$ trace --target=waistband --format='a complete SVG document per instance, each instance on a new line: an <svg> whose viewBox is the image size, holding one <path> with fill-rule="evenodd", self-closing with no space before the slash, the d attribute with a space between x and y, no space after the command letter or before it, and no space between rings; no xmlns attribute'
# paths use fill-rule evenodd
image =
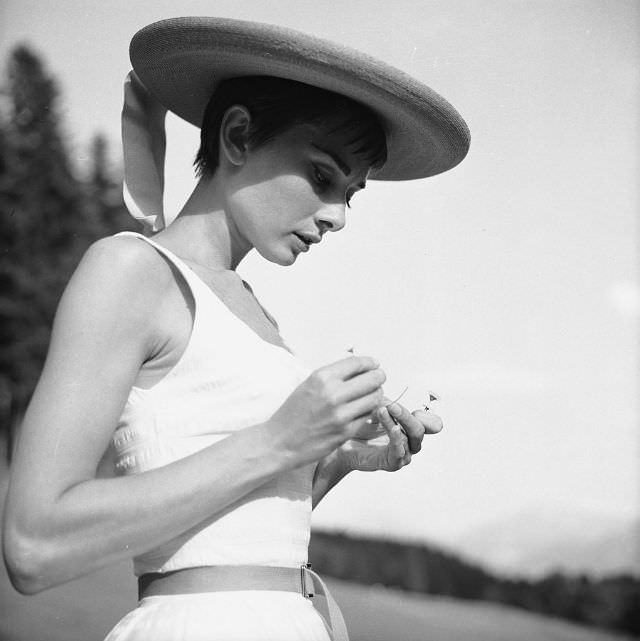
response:
<svg viewBox="0 0 640 641"><path fill-rule="evenodd" d="M348 634L342 613L321 577L313 571L310 564L304 564L297 568L266 566L210 566L187 568L165 573L151 573L140 576L138 580L138 589L139 599L151 596L179 594L187 594L222 591L267 590L296 592L309 599L319 595L326 599L326 611L325 620L331 629L333 641L348 641Z"/></svg>

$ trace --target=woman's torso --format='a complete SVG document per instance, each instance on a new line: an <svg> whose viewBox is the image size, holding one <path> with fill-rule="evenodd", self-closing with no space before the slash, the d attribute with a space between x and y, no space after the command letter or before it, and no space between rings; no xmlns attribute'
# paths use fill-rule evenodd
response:
<svg viewBox="0 0 640 641"><path fill-rule="evenodd" d="M241 294L252 297L249 291L223 287L225 302L213 290L217 283L207 283L180 259L153 241L136 234L142 241L150 244L172 265L193 303L193 324L182 353L166 360L162 367L151 367L132 389L113 438L116 473L122 475L140 473L175 461L225 438L235 431L267 420L310 371L283 346L274 327L269 331L267 319L252 318L252 300L246 297L238 315L226 304L235 304ZM315 465L308 465L278 476L213 516L203 515L203 522L182 535L134 559L136 574L168 571L191 566L246 564L296 566L307 561L311 506L311 485ZM253 313L261 308L254 301Z"/></svg>

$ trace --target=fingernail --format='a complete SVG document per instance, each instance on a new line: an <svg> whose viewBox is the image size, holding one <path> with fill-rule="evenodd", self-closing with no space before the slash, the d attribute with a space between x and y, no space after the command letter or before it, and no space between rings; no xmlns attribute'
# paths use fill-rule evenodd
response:
<svg viewBox="0 0 640 641"><path fill-rule="evenodd" d="M389 404L391 405L386 406L390 414L396 417L398 417L401 415L402 411L400 407L397 403L393 402L395 403Z"/></svg>
<svg viewBox="0 0 640 641"><path fill-rule="evenodd" d="M387 413L390 419L393 423L395 426L399 426L399 423L397 419L388 412L388 410L387 409Z"/></svg>

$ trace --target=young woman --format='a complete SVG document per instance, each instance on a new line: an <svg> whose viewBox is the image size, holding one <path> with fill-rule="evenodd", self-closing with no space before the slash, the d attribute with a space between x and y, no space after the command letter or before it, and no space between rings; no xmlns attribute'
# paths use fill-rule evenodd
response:
<svg viewBox="0 0 640 641"><path fill-rule="evenodd" d="M470 138L463 120L440 96L400 72L349 49L278 27L210 18L183 18L154 23L134 36L130 50L134 69L126 84L123 123L127 204L155 236L125 233L96 242L82 259L59 304L46 364L27 413L15 456L4 524L4 555L15 587L25 593L34 593L132 556L142 596L137 608L118 624L107 640L322 640L347 638L344 624L331 596L326 622L307 595L327 588L306 565L311 508L351 470L399 470L420 450L423 435L441 430L440 418L422 410L413 412L383 397L384 372L373 358L354 355L311 372L285 347L275 323L234 270L251 248L278 265L291 265L327 233L341 230L350 199L371 180L425 177L453 167L465 156ZM202 143L196 162L200 181L176 220L165 228L161 212L164 147L163 117L167 108L202 127ZM112 450L115 476L101 479L95 471L108 450Z"/></svg>

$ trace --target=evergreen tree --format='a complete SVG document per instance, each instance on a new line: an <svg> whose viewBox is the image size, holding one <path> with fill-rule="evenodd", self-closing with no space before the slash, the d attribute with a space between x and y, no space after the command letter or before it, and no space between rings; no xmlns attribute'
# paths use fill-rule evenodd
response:
<svg viewBox="0 0 640 641"><path fill-rule="evenodd" d="M93 138L91 144L91 168L86 183L87 206L92 210L90 218L97 223L96 237L105 236L124 230L139 230L139 226L127 211L123 201L121 180L114 180L113 173L109 166L108 149L107 141L103 135L97 133Z"/></svg>
<svg viewBox="0 0 640 641"><path fill-rule="evenodd" d="M15 48L9 62L8 73L8 93L11 101L7 137L11 164L7 169L11 180L8 186L15 211L12 249L24 258L29 255L33 261L42 263L44 258L57 249L68 250L77 229L82 226L81 188L71 171L67 152L62 139L58 109L58 91L55 81L46 72L39 58L25 46Z"/></svg>
<svg viewBox="0 0 640 641"><path fill-rule="evenodd" d="M64 141L58 108L58 90L55 81L47 72L39 57L25 46L19 46L11 54L7 70L6 103L0 114L0 434L10 435L23 414L44 362L55 308L65 285L86 247L95 239L127 227L121 195L108 170L105 139L96 138L93 145L94 168L85 182L74 175Z"/></svg>

